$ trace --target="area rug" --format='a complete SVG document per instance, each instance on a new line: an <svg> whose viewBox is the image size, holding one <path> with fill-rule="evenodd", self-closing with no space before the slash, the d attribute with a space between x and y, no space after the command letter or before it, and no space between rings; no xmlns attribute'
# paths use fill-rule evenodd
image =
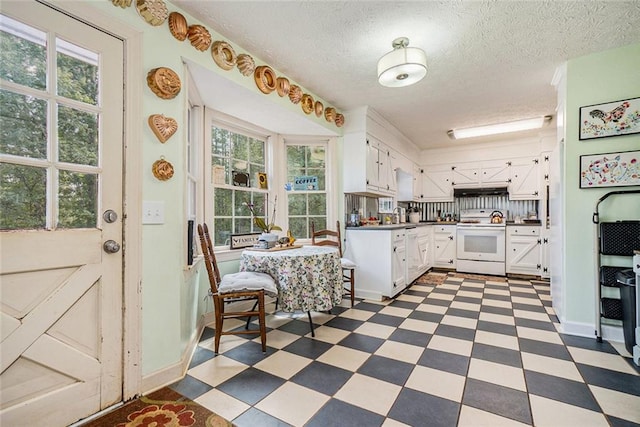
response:
<svg viewBox="0 0 640 427"><path fill-rule="evenodd" d="M148 426L161 427L233 427L232 423L182 395L167 387L166 387L146 396L141 397L82 426L85 427L144 427Z"/></svg>
<svg viewBox="0 0 640 427"><path fill-rule="evenodd" d="M506 282L506 277L475 274L465 273L431 271L424 274L417 279L414 283L416 284L437 286L442 284L449 278L457 278L481 280L486 280L500 282Z"/></svg>

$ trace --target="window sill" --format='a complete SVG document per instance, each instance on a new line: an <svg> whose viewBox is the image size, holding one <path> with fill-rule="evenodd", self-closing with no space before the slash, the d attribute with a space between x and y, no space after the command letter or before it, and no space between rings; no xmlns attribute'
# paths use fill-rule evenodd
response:
<svg viewBox="0 0 640 427"><path fill-rule="evenodd" d="M231 250L227 249L225 250L216 250L215 253L216 260L219 262L223 262L234 261L239 260L243 249L237 249Z"/></svg>

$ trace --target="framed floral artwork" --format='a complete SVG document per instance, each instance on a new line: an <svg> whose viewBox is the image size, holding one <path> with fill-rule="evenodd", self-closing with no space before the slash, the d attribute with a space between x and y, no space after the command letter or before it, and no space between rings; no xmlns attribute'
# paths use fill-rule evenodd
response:
<svg viewBox="0 0 640 427"><path fill-rule="evenodd" d="M601 104L597 104L581 107L579 115L580 120L579 133L579 140L586 140L607 137L626 135L640 133L640 98L629 99Z"/></svg>
<svg viewBox="0 0 640 427"><path fill-rule="evenodd" d="M640 185L640 151L630 151L626 152L610 153L580 156L580 188L589 188L612 187Z"/></svg>

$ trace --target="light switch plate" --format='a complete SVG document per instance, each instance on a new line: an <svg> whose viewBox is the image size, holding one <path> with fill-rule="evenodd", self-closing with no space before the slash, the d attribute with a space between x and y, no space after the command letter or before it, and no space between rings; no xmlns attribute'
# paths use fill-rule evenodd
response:
<svg viewBox="0 0 640 427"><path fill-rule="evenodd" d="M143 201L143 205L142 224L164 224L164 212L165 206L164 201Z"/></svg>

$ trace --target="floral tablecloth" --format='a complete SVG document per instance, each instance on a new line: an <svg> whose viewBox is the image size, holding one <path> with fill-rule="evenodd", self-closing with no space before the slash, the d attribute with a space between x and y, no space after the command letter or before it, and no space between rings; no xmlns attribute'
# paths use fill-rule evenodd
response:
<svg viewBox="0 0 640 427"><path fill-rule="evenodd" d="M279 306L283 311L292 312L296 310L309 311L325 311L340 303L342 299L343 285L340 258L337 248L316 246L305 246L297 249L267 252L248 250L243 251L240 261L240 271L250 271L263 272L271 275L276 282L279 292Z"/></svg>

